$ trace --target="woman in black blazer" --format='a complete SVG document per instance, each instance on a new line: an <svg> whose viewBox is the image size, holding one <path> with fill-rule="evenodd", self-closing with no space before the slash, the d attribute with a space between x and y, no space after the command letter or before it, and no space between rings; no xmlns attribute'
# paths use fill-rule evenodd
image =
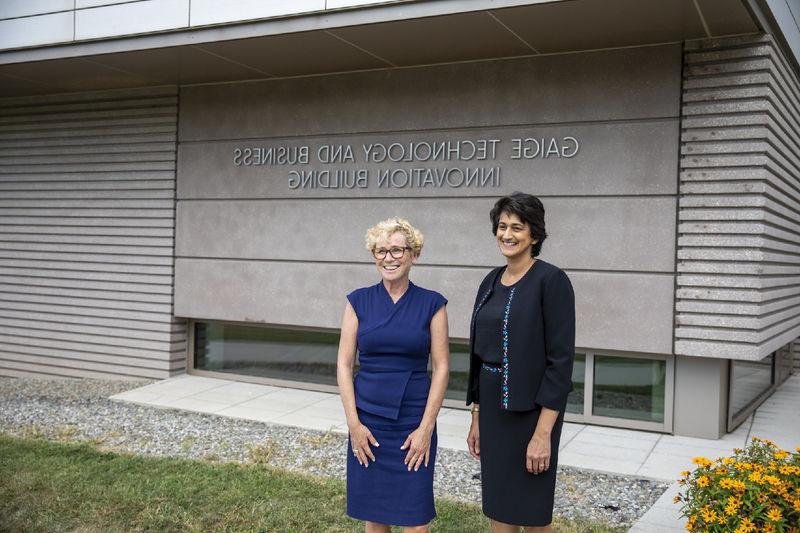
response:
<svg viewBox="0 0 800 533"><path fill-rule="evenodd" d="M537 197L523 193L514 193L497 201L490 213L493 233L507 265L493 269L485 278L478 291L471 326L471 355L467 405L472 404L472 422L467 440L470 453L481 462L483 512L491 519L493 532L519 531L522 526L527 531L551 531L558 449L567 397L572 388L571 378L574 355L575 321L574 296L570 280L561 269L538 258L546 236L543 205Z"/></svg>

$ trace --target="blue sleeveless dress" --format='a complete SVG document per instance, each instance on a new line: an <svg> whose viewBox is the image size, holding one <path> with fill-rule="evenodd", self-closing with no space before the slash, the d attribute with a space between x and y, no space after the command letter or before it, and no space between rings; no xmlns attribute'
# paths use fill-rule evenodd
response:
<svg viewBox="0 0 800 533"><path fill-rule="evenodd" d="M431 383L427 371L431 340L430 325L432 317L447 301L441 294L410 284L406 293L394 304L381 280L377 285L358 289L347 295L359 321L357 334L360 369L354 380L356 406L360 422L368 427L380 445L372 448L376 461L370 461L368 469L361 466L353 455L349 438L347 460L347 514L356 519L397 526L417 526L426 524L434 518L433 478L437 441L435 429L432 437L429 467L421 465L418 471L409 472L403 462L408 450L399 449L409 434L419 426L426 404Z"/></svg>

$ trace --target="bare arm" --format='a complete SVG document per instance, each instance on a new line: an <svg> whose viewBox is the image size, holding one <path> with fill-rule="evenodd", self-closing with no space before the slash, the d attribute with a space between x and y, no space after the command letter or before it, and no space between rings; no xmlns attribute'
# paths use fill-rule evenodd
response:
<svg viewBox="0 0 800 533"><path fill-rule="evenodd" d="M471 423L467 438L468 450L471 456L476 459L480 459L480 442L479 419L479 404L475 403L471 413Z"/></svg>
<svg viewBox="0 0 800 533"><path fill-rule="evenodd" d="M428 467L430 456L430 442L435 426L437 417L445 395L449 378L449 332L446 308L442 306L432 318L430 327L431 341L432 379L425 410L419 427L409 435L401 449L409 449L404 462L409 469L418 470L421 463Z"/></svg>
<svg viewBox="0 0 800 533"><path fill-rule="evenodd" d="M526 460L526 467L528 472L536 474L543 472L549 469L550 465L551 449L551 437L552 431L560 412L546 407L542 407L534 433L527 447Z"/></svg>
<svg viewBox="0 0 800 533"><path fill-rule="evenodd" d="M363 466L368 467L368 458L375 462L375 457L369 445L380 446L367 427L360 423L358 416L355 401L355 394L353 382L353 369L357 345L358 317L348 301L343 313L339 346L337 360L337 381L350 433L351 443L355 457Z"/></svg>

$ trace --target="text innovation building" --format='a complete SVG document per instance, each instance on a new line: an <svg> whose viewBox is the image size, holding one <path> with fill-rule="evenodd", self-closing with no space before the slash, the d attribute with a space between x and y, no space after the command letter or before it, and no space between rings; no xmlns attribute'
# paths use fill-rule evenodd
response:
<svg viewBox="0 0 800 533"><path fill-rule="evenodd" d="M337 330L347 292L379 280L363 241L366 228L391 215L407 217L426 234L425 248L411 279L448 296L452 339L451 405L463 405L468 360L465 343L476 286L491 267L501 264L487 214L496 197L518 190L540 195L546 207L549 237L541 257L566 269L576 289L579 346L568 420L715 438L740 424L791 372L800 329L800 3L794 0L481 0L460 1L266 0L6 0L0 4L0 376L166 377L186 372L334 391Z"/></svg>

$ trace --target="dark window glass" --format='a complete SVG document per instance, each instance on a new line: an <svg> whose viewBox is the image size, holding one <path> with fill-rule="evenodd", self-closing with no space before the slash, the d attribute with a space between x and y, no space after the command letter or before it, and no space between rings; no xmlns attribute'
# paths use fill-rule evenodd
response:
<svg viewBox="0 0 800 533"><path fill-rule="evenodd" d="M336 385L336 362L338 351L339 334L335 332L321 332L236 325L211 322L196 322L194 348L195 368L202 370L332 385ZM445 397L465 401L469 365L469 346L462 343L450 343L451 356L449 387Z"/></svg>
<svg viewBox="0 0 800 533"><path fill-rule="evenodd" d="M666 366L666 360L638 359L624 357L594 356L593 415L657 422L664 422Z"/></svg>
<svg viewBox="0 0 800 533"><path fill-rule="evenodd" d="M457 400L463 402L465 401L469 374L470 354L468 344L451 342L449 346L450 350L450 369L448 387L446 394L446 398Z"/></svg>
<svg viewBox="0 0 800 533"><path fill-rule="evenodd" d="M583 414L584 410L584 394L585 372L585 361L586 359L584 354L575 354L573 370L572 374L573 390L568 397L566 411L572 413Z"/></svg>
<svg viewBox="0 0 800 533"><path fill-rule="evenodd" d="M339 334L332 332L319 332L268 328L217 323L196 322L195 327L195 341L194 345L195 369L263 377L303 381L322 384L336 384L336 364Z"/></svg>
<svg viewBox="0 0 800 533"><path fill-rule="evenodd" d="M732 418L735 418L770 388L773 382L774 353L759 361L749 361L735 360L731 361L731 375L729 409Z"/></svg>

